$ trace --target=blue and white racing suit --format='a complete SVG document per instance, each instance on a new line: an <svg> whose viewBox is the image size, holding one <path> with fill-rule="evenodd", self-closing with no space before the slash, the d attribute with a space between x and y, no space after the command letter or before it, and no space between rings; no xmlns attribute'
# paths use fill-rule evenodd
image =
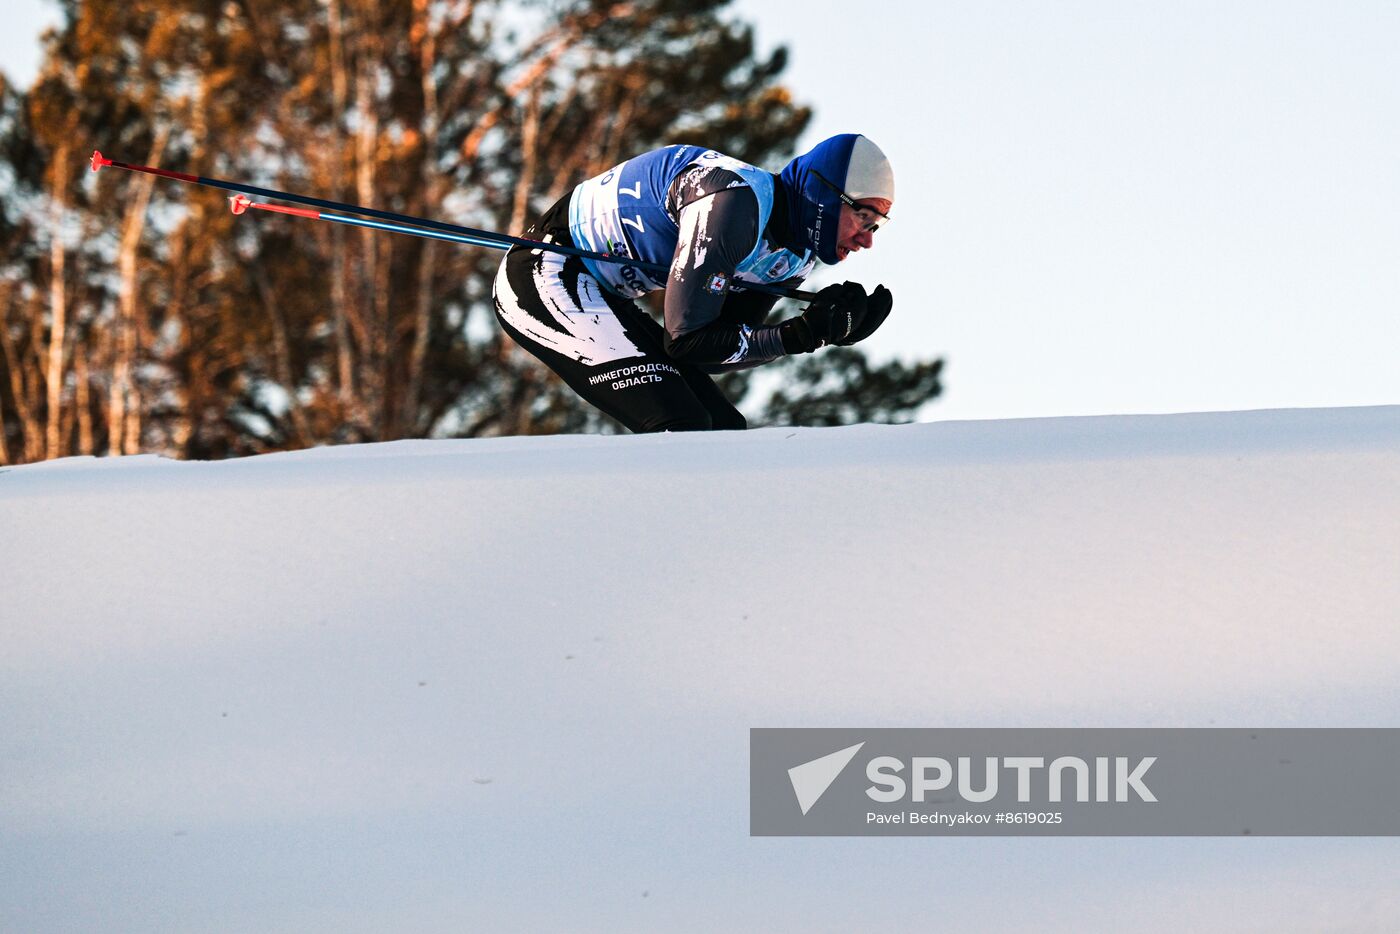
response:
<svg viewBox="0 0 1400 934"><path fill-rule="evenodd" d="M777 327L762 324L776 300L771 296L742 289L745 282L797 285L810 273L815 261L810 252L800 255L782 247L786 211L774 175L722 154L694 146L671 146L638 156L580 184L533 225L527 236L647 261L667 269L666 273L518 247L508 252L495 282L495 309L504 330L564 379L576 392L635 432L743 427L743 420L706 373L769 362L784 353ZM634 300L664 289L664 327L658 325Z"/></svg>

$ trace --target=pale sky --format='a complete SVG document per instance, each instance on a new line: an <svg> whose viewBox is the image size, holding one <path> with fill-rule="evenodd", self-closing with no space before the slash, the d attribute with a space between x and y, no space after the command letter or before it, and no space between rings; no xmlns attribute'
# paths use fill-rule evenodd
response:
<svg viewBox="0 0 1400 934"><path fill-rule="evenodd" d="M737 11L759 24L761 42L792 47L788 83L818 110L804 146L837 132L864 132L887 150L896 172L895 222L870 253L838 266L843 276L891 286L896 312L869 344L877 352L948 357L946 397L929 412L937 419L1389 403L1400 400L1400 4L1393 2L1126 2L873 2L738 0Z"/></svg>
<svg viewBox="0 0 1400 934"><path fill-rule="evenodd" d="M1243 0L1200 2L878 2L735 0L734 13L758 25L761 44L787 43L794 54L785 81L817 114L802 147L838 132L864 132L887 151L897 176L896 222L878 235L875 249L825 273L892 288L895 314L867 345L876 358L946 356L946 394L927 417L941 419L1400 403L1400 78L1400 3ZM0 37L0 68L22 83L34 74L37 32L56 14L41 0L7 0L8 27Z"/></svg>

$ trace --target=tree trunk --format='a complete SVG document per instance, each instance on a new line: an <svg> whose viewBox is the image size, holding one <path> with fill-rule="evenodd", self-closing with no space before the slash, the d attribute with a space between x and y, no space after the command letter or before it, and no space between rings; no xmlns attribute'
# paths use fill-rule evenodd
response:
<svg viewBox="0 0 1400 934"><path fill-rule="evenodd" d="M76 381L75 394L75 404L77 412L78 432L78 454L86 456L94 455L95 450L90 392L90 373L88 367L86 342L80 342L75 350L74 363Z"/></svg>
<svg viewBox="0 0 1400 934"><path fill-rule="evenodd" d="M414 17L412 35L418 39L418 52L423 100L422 139L420 166L420 186L426 216L436 216L441 199L441 183L436 163L437 146L440 123L435 73L436 57L436 32L429 15L428 0L413 0ZM435 261L437 257L437 241L425 240L420 253L413 321L413 338L397 436L417 434L419 400L430 333Z"/></svg>
<svg viewBox="0 0 1400 934"><path fill-rule="evenodd" d="M346 258L345 231L341 225L331 225L332 257L331 299L337 368L337 394L344 414L351 410L355 396L354 362L347 323ZM343 128L348 96L344 48L343 23L340 0L330 0L328 9L332 99L331 138L331 200L343 201L341 182L341 155L344 151Z"/></svg>
<svg viewBox="0 0 1400 934"><path fill-rule="evenodd" d="M21 430L21 448L20 459L27 463L42 459L44 434L44 427L37 413L37 385L41 378L40 360L31 365L23 352L14 344L9 331L8 321L0 322L0 351L4 356ZM37 317L41 310L37 307L30 307L31 316ZM5 307L8 311L8 296Z"/></svg>
<svg viewBox="0 0 1400 934"><path fill-rule="evenodd" d="M529 197L534 181L538 159L538 134L540 119L540 89L537 83L531 89L522 128L521 150L522 164L520 176L517 182L511 219L507 229L512 235L520 236L528 219Z"/></svg>
<svg viewBox="0 0 1400 934"><path fill-rule="evenodd" d="M270 319L273 339L273 356L277 379L289 396L288 414L293 427L293 436L290 440L295 447L306 447L311 437L310 427L297 396L296 382L292 367L287 325L279 304L279 299L263 268L255 265L252 271L254 281Z"/></svg>
<svg viewBox="0 0 1400 934"><path fill-rule="evenodd" d="M69 175L68 164L70 153L70 146L66 141L58 147L51 169L52 184L50 222L51 237L50 262L51 273L50 294L51 325L48 343L48 352L46 372L47 403L46 416L47 420L45 458L62 457L62 394L65 364L67 302L65 288L66 254L62 233L66 204L66 185Z"/></svg>
<svg viewBox="0 0 1400 934"><path fill-rule="evenodd" d="M376 439L383 437L385 419L387 327L383 312L384 302L379 292L381 285L379 248L384 238L373 230L363 229L361 239L362 255L360 285L360 298L366 330L364 379L361 385L361 404L371 423L366 426ZM356 181L358 202L372 207L376 200L376 173L379 143L379 122L377 86L380 56L377 38L365 23L361 32L362 43L357 64L356 97L358 123L356 141ZM376 20L377 0L367 0L365 15L370 24Z"/></svg>
<svg viewBox="0 0 1400 934"><path fill-rule="evenodd" d="M138 294L139 290L137 257L155 177L143 173L132 180L124 217L118 257L119 282L116 350L109 403L109 454L116 455L139 453L141 441L141 405L139 389L134 380L139 350ZM170 133L169 125L162 125L156 133L146 164L158 166Z"/></svg>

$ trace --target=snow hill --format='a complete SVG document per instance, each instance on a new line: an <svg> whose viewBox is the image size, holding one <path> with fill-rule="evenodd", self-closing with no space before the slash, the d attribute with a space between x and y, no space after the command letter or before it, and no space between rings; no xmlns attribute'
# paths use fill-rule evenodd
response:
<svg viewBox="0 0 1400 934"><path fill-rule="evenodd" d="M747 730L756 726L1396 726L1400 698L1400 407L1080 418L646 437L575 437L386 443L196 464L145 457L67 460L0 472L0 931L317 931L1396 930L1400 919L1400 842L1391 839L749 838Z"/></svg>

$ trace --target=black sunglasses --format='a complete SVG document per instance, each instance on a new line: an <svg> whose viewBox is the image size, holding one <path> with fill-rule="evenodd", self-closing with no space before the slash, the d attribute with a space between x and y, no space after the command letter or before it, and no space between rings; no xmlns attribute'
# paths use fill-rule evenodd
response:
<svg viewBox="0 0 1400 934"><path fill-rule="evenodd" d="M867 205L860 205L843 190L828 180L816 170L812 168L811 173L834 191L842 203L850 207L861 218L862 224L861 231L875 233L882 225L890 223L890 217Z"/></svg>

